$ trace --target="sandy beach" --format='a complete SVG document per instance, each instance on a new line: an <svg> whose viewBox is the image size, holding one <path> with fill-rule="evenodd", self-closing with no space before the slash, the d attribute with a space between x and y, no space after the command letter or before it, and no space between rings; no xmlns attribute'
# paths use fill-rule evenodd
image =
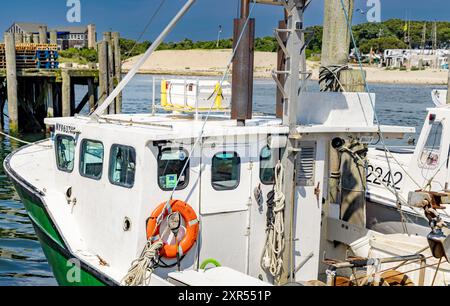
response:
<svg viewBox="0 0 450 306"><path fill-rule="evenodd" d="M155 52L146 62L139 73L148 74L164 74L183 75L206 76L215 76L223 74L226 66L231 54L231 50L166 50ZM410 71L386 70L382 68L372 67L365 67L368 81L372 83L407 84L438 85L446 85L448 74L447 70L434 70ZM276 53L266 52L255 52L255 77L260 78L271 78L271 71L275 68L276 60ZM317 81L318 77L320 62L307 61L308 71L312 71L312 79ZM124 72L128 71L139 58L139 56L125 61L123 65Z"/></svg>

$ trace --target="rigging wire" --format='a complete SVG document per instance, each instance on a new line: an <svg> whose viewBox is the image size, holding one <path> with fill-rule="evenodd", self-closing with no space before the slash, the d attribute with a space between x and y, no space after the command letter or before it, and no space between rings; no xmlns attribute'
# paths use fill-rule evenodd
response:
<svg viewBox="0 0 450 306"><path fill-rule="evenodd" d="M368 94L371 106L374 112L374 116L376 121L378 132L384 151L390 173L393 173L391 163L387 151L387 146L381 128L381 124L379 120L371 94L371 90L370 89L365 75L359 50L352 28L348 12L346 8L343 0L340 0L343 11L346 19L348 30L350 34L352 43L355 49L355 54L358 61L358 65L362 75L363 81L366 91ZM397 209L400 214L402 221L402 225L404 233L408 233L407 224L406 226L405 217L401 205L400 197L397 189L394 189L397 203Z"/></svg>
<svg viewBox="0 0 450 306"><path fill-rule="evenodd" d="M132 49L125 54L125 58L127 58L132 53L147 31L150 26L153 22L159 13L166 1L167 0L161 0L160 4L159 5L153 14L136 40L134 45L133 45Z"/></svg>

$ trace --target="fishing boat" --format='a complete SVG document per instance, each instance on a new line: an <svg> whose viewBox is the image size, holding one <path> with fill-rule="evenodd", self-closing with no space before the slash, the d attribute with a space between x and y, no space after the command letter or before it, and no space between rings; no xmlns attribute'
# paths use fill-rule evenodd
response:
<svg viewBox="0 0 450 306"><path fill-rule="evenodd" d="M215 96L209 99L209 110L195 108L205 104L200 95L193 96L188 109L150 114L104 114L109 105L195 1L189 0L108 98L89 117L49 118L46 123L52 131L51 138L21 148L7 157L4 166L27 210L45 254L59 285L238 286L263 286L293 284L312 285L442 285L449 281L448 250L448 241L442 229L439 215L434 215L429 237L418 237L400 233L384 234L356 224L353 220L365 218L365 196L356 173L363 168L367 146L382 134L384 138L403 138L412 128L374 124L376 95L362 92L311 93L305 91L305 82L303 15L310 1L302 0L263 0L243 8L242 34L249 25L252 10L257 3L283 6L287 15L287 28L277 30L288 34L282 48L286 54L286 70L273 72L286 75L284 83L276 83L284 101L282 116L254 116L246 112L252 107L247 100L231 101L231 113L212 112L222 89L227 72L214 90ZM349 193L331 198L331 181L341 180L354 182ZM239 50L242 33L237 40L229 66ZM336 157L342 161L336 172L332 160ZM239 85L245 90L249 85L243 80Z"/></svg>
<svg viewBox="0 0 450 306"><path fill-rule="evenodd" d="M369 153L370 170L367 174L367 187L368 206L367 223L370 228L385 233L393 233L407 231L411 234L426 236L429 231L429 223L422 209L402 204L408 202L410 192L419 190L430 193L445 193L449 191L448 184L450 175L449 168L449 159L450 145L448 141L450 130L448 122L450 107L446 104L447 90L432 90L431 97L435 106L428 109L422 130L415 147L408 147L404 148L392 147L388 149L387 160L385 147L372 148ZM445 206L441 206L440 212L445 223L450 224L449 211ZM445 199L444 205L449 201Z"/></svg>

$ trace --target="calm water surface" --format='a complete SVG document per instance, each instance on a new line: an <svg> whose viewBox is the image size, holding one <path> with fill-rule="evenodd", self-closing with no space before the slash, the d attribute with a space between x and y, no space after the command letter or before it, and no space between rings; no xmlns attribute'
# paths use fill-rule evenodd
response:
<svg viewBox="0 0 450 306"><path fill-rule="evenodd" d="M0 285L57 285L42 251L26 212L11 184L6 177L3 167L0 167ZM413 126L417 129L417 136L420 132L426 112L425 108L433 106L431 101L430 92L436 86L418 86L396 85L370 84L371 91L377 94L376 107L379 118L382 124L389 124ZM141 75L136 77L124 92L124 113L147 112L151 111L152 87L152 76ZM267 113L274 113L275 85L271 80L256 80L254 95L254 105L255 111ZM6 139L0 137L0 156L1 162L17 145ZM43 137L43 135L25 135L26 140L33 141ZM308 91L318 91L317 83L312 82L308 84ZM77 88L76 94L79 101L84 94L85 88Z"/></svg>

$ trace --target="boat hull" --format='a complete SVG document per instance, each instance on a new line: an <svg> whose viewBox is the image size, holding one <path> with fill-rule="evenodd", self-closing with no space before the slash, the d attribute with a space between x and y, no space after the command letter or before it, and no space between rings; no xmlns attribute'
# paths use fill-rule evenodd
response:
<svg viewBox="0 0 450 306"><path fill-rule="evenodd" d="M43 194L23 179L11 168L10 163L11 157L15 154L13 153L5 159L4 166L6 173L11 180L25 208L32 223L41 246L57 282L61 286L96 286L117 285L114 281L105 276L85 263L72 253L65 242L55 223L52 219L47 209L43 198Z"/></svg>

